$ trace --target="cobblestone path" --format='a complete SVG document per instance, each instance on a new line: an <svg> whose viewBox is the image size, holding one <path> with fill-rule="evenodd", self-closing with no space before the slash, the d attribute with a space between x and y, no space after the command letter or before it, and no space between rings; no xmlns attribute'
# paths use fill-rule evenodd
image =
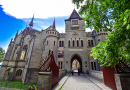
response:
<svg viewBox="0 0 130 90"><path fill-rule="evenodd" d="M102 89L95 84L89 79L84 75L82 73L79 77L77 74L75 74L72 76L71 74L63 86L61 90L104 90Z"/></svg>

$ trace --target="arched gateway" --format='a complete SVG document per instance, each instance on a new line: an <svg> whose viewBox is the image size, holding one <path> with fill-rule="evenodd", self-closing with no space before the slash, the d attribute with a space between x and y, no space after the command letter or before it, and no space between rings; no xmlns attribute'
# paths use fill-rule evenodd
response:
<svg viewBox="0 0 130 90"><path fill-rule="evenodd" d="M74 54L74 56L73 54L71 58L70 71L73 67L73 63L74 63L77 65L74 67L78 68L79 67L82 73L82 62L81 58L78 54Z"/></svg>

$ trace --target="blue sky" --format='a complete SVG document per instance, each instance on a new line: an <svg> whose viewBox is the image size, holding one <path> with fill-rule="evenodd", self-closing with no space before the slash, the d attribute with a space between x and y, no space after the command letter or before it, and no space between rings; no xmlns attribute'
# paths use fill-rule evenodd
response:
<svg viewBox="0 0 130 90"><path fill-rule="evenodd" d="M7 50L7 48L12 37L13 39L18 29L19 31L19 32L25 28L29 23L30 22L33 15L34 13L34 24L33 28L39 30L39 31L43 29L43 30L47 28L48 27L53 24L54 16L55 18L56 24L56 28L60 33L65 32L65 24L64 20L69 18L70 15L75 7L71 0L0 0L0 47L1 47L6 50Z"/></svg>

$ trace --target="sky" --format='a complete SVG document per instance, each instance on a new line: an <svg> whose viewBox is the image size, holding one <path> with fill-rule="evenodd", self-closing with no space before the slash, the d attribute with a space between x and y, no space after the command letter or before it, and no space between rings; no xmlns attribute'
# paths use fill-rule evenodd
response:
<svg viewBox="0 0 130 90"><path fill-rule="evenodd" d="M76 7L72 2L71 0L0 0L0 47L1 47L6 51L10 42L11 38L14 38L17 31L18 30L20 31L27 27L30 22L33 15L34 13L34 21L33 28L40 31L45 29L51 25L53 24L54 18L55 16L55 20L56 28L60 33L65 32L65 24L64 20L69 18L74 8L78 13L78 9L76 9ZM90 31L88 28L87 31Z"/></svg>

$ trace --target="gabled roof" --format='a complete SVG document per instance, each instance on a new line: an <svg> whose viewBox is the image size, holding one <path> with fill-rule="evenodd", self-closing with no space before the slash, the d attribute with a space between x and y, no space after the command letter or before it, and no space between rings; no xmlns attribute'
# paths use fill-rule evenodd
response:
<svg viewBox="0 0 130 90"><path fill-rule="evenodd" d="M83 20L76 11L75 9L74 9L69 18L69 19L64 20L67 21L72 19L76 19Z"/></svg>

